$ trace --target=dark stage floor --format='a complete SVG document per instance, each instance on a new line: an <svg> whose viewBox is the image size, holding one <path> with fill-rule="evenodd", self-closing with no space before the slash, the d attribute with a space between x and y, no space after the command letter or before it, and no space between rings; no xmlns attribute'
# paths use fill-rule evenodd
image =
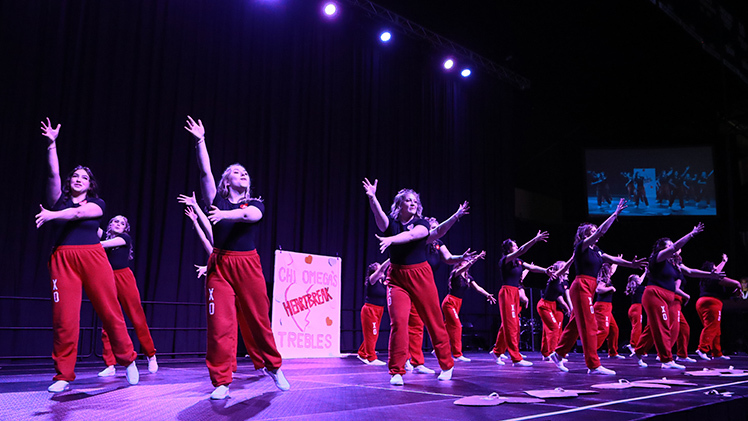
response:
<svg viewBox="0 0 748 421"><path fill-rule="evenodd" d="M249 361L240 361L239 373L231 386L231 397L224 401L209 401L209 393L213 390L203 361L160 361L160 371L154 375L147 373L144 362L140 363L141 381L137 386L127 387L122 367L115 378L98 378L97 373L104 366L90 362L78 364L78 378L69 391L54 395L46 391L53 374L52 363L45 367L4 366L0 370L0 420L242 420L246 419L403 420L470 420L475 419L552 420L631 420L647 418L689 420L748 420L748 377L694 377L685 375L682 371L661 369L652 356L648 357L650 368L639 368L632 359L613 360L603 357L603 364L619 373L615 376L588 375L581 354L571 354L569 363L570 373L560 373L553 364L539 361L539 354L528 352L526 357L535 364L527 368L497 365L486 352L466 354L473 362L457 362L452 381L438 382L436 375L408 374L404 376L405 386L390 386L386 366L365 366L353 356L330 359L285 360L283 369L292 387L287 393L278 391L269 377L256 375ZM663 378L693 381L697 386L673 386L668 389L647 389L601 390L596 394L560 399L547 399L542 403L525 404L507 403L489 407L456 406L453 402L462 397L498 392L501 397L529 397L523 391L537 389L589 389L592 384L614 382L620 379L635 380ZM748 356L736 356L730 361L706 361L688 364L689 370L705 368L748 368ZM435 358L428 354L426 365L438 369ZM706 393L712 390L733 392L733 396Z"/></svg>

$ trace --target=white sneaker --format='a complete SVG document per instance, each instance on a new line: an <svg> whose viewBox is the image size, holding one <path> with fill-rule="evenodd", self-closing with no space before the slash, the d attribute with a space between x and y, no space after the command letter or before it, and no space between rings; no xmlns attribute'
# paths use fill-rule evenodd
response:
<svg viewBox="0 0 748 421"><path fill-rule="evenodd" d="M413 371L414 373L423 374L433 374L436 372L433 370L428 368L423 365L419 365L414 367Z"/></svg>
<svg viewBox="0 0 748 421"><path fill-rule="evenodd" d="M594 369L588 369L588 374L612 375L614 375L617 373L613 370L611 370L606 368L601 365Z"/></svg>
<svg viewBox="0 0 748 421"><path fill-rule="evenodd" d="M438 377L438 380L443 381L451 380L453 371L453 368L451 368L447 370L442 370Z"/></svg>
<svg viewBox="0 0 748 421"><path fill-rule="evenodd" d="M377 359L374 360L369 362L369 365L376 366L383 366L387 364L384 361Z"/></svg>
<svg viewBox="0 0 748 421"><path fill-rule="evenodd" d="M103 370L98 373L99 378L100 377L108 377L115 376L116 374L116 369L114 365L109 365L111 366L108 366Z"/></svg>
<svg viewBox="0 0 748 421"><path fill-rule="evenodd" d="M365 364L369 365L371 363L366 359L364 358L359 355L357 355L357 357L359 360Z"/></svg>
<svg viewBox="0 0 748 421"><path fill-rule="evenodd" d="M153 357L146 357L148 364L148 370L151 374L155 374L158 370L158 365L156 357L156 355L151 356Z"/></svg>
<svg viewBox="0 0 748 421"><path fill-rule="evenodd" d="M564 366L564 362L561 360L556 352L553 352L549 357L553 363L557 366L557 368L563 372L567 372L570 370Z"/></svg>
<svg viewBox="0 0 748 421"><path fill-rule="evenodd" d="M499 358L503 360L505 359L509 359L509 357L505 354L501 354L500 353Z"/></svg>
<svg viewBox="0 0 748 421"><path fill-rule="evenodd" d="M491 352L488 353L494 358L496 364L499 365L505 365L504 361L497 355L491 351Z"/></svg>
<svg viewBox="0 0 748 421"><path fill-rule="evenodd" d="M69 382L67 381L62 380L58 380L48 387L48 391L52 393L57 393L62 392L68 389L69 387Z"/></svg>
<svg viewBox="0 0 748 421"><path fill-rule="evenodd" d="M524 359L526 359L526 355L520 353L520 356Z"/></svg>
<svg viewBox="0 0 748 421"><path fill-rule="evenodd" d="M690 357L681 358L676 356L676 361L690 362L692 363L696 362L696 360Z"/></svg>
<svg viewBox="0 0 748 421"><path fill-rule="evenodd" d="M621 359L625 359L625 356L618 354L617 354L613 356L609 356L609 358Z"/></svg>
<svg viewBox="0 0 748 421"><path fill-rule="evenodd" d="M705 353L698 349L697 350L696 352L699 357L704 360L711 360L711 357L710 357Z"/></svg>
<svg viewBox="0 0 748 421"><path fill-rule="evenodd" d="M267 372L274 381L277 388L282 391L286 391L290 389L290 385L280 368L279 368L274 372L268 369Z"/></svg>
<svg viewBox="0 0 748 421"><path fill-rule="evenodd" d="M669 361L671 362L663 363L661 364L661 368L664 369L677 369L684 370L686 366L678 364L674 361Z"/></svg>
<svg viewBox="0 0 748 421"><path fill-rule="evenodd" d="M660 361L660 357L659 354L656 358L656 361L660 362L661 360Z"/></svg>
<svg viewBox="0 0 748 421"><path fill-rule="evenodd" d="M524 359L517 362L513 363L513 367L514 366L528 367L533 365L533 363Z"/></svg>
<svg viewBox="0 0 748 421"><path fill-rule="evenodd" d="M126 367L126 376L127 380L130 385L136 385L139 381L139 373L134 360L131 364Z"/></svg>
<svg viewBox="0 0 748 421"><path fill-rule="evenodd" d="M722 355L718 357L714 357L714 359L730 360L731 359L730 357L725 355Z"/></svg>
<svg viewBox="0 0 748 421"><path fill-rule="evenodd" d="M210 398L212 400L221 400L225 399L230 396L229 395L229 386L227 385L220 385L211 393Z"/></svg>
<svg viewBox="0 0 748 421"><path fill-rule="evenodd" d="M399 386L403 386L404 384L402 376L400 374L396 374L391 376L390 383L392 385Z"/></svg>
<svg viewBox="0 0 748 421"><path fill-rule="evenodd" d="M413 371L414 369L414 368L410 361L408 360L407 359L404 367L406 371Z"/></svg>
<svg viewBox="0 0 748 421"><path fill-rule="evenodd" d="M471 359L466 357L463 355L462 355L458 357L453 358L456 360L464 362L471 362Z"/></svg>
<svg viewBox="0 0 748 421"><path fill-rule="evenodd" d="M635 348L630 344L628 344L624 347L627 348L629 350L632 357L635 355Z"/></svg>

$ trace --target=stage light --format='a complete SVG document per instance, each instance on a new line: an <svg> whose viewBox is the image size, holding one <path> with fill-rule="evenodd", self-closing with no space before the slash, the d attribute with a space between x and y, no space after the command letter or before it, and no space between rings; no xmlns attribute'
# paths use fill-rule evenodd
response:
<svg viewBox="0 0 748 421"><path fill-rule="evenodd" d="M392 36L390 32L389 31L385 31L381 33L380 38L382 42L388 42L391 40Z"/></svg>
<svg viewBox="0 0 748 421"><path fill-rule="evenodd" d="M454 63L453 59L449 58L443 62L443 65L444 69L449 70L453 69Z"/></svg>
<svg viewBox="0 0 748 421"><path fill-rule="evenodd" d="M471 74L471 70L468 68L466 68L462 70L460 74L461 74L462 77L466 78L470 76Z"/></svg>
<svg viewBox="0 0 748 421"><path fill-rule="evenodd" d="M324 4L323 9L324 14L328 17L332 17L336 16L338 11L337 9L337 5L333 2L329 2Z"/></svg>

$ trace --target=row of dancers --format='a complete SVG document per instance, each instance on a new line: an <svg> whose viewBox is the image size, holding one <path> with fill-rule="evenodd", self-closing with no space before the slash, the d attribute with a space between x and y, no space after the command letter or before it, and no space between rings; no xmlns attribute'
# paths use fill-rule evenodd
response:
<svg viewBox="0 0 748 421"><path fill-rule="evenodd" d="M47 138L48 175L46 193L47 208L41 205L35 221L38 228L49 223L53 229L54 246L49 262L53 312L53 357L56 373L48 390L55 393L68 389L75 376L81 297L83 287L102 322L111 349L103 375L114 375L114 362L126 367L126 380L133 385L139 383L136 355L120 307L120 301L135 323L142 313L134 278L126 263L131 256L127 219L120 216L111 219L104 242L100 240L99 226L106 207L97 192L98 185L90 169L78 165L62 184L56 148L60 129L48 120L41 122L42 135ZM195 138L202 202L208 211L205 215L194 196L180 195L178 200L185 205L210 256L204 270L206 278L207 347L206 362L213 387L210 399L227 399L236 364L238 322L255 367L267 373L282 392L291 388L281 369L282 359L274 340L269 317L270 304L256 244L257 231L264 215L264 201L250 196L250 176L239 163L228 166L217 183L213 177L203 122L188 117L185 128ZM363 184L377 227L383 234L378 236L381 252L389 251L389 262L379 271L388 275L385 294L391 320L388 367L393 385L402 385L407 361L424 371L421 347L424 324L428 328L441 370L439 380L451 380L455 359L462 356L458 340L460 295L471 286L493 303L495 299L468 277L469 267L486 254L469 251L453 256L439 239L470 209L466 201L443 223L423 218L420 198L414 190L404 189L397 194L387 214L376 197L377 181L370 183L366 178ZM587 364L591 372L613 372L600 366L595 347L597 334L592 298L602 261L635 268L645 267L644 259L630 261L603 253L595 244L625 207L623 199L613 214L599 228L590 223L579 226L573 257L557 268L542 268L519 259L535 244L549 237L542 232L521 247L511 240L504 241L501 263L502 290L498 293L502 323L493 353L496 357L508 351L515 365L529 365L518 351L518 318L522 294L518 285L525 271L543 272L555 280L574 263L578 274L569 290L571 319L550 358L564 371L563 359L581 334ZM649 260L649 283L643 295L643 306L651 321L657 309L672 304L674 292L670 285L675 272L725 281L723 272L690 270L670 264L671 258L700 228L677 242L662 241ZM429 258L448 263L461 263L453 270L452 295L440 305ZM641 356L654 341L664 365L672 360L662 345L670 324L652 321L642 336L636 351ZM151 336L139 333L148 329L144 316L135 328L148 359L149 372L158 370ZM116 281L118 271L128 273L126 280ZM105 249L112 249L108 259Z"/></svg>
<svg viewBox="0 0 748 421"><path fill-rule="evenodd" d="M519 310L527 302L521 283L529 271L547 274L549 279L537 309L544 325L541 352L544 360L551 361L562 371L568 371L565 358L581 336L588 373L612 375L616 372L602 366L596 351L608 340L609 357L625 358L618 354L618 328L612 313L612 297L616 290L611 278L619 265L635 269L646 269L642 275L630 275L626 293L633 296L629 312L632 324L631 342L628 346L640 366L647 367L642 358L654 345L662 368L681 369L686 367L673 361L672 348L678 343L679 358L693 363L686 351L689 331L680 307L691 298L683 290L685 276L701 278L701 293L696 306L704 327L697 352L701 359L724 358L720 346L721 298L726 290L733 292L739 288L738 282L725 276L723 270L726 258L718 265L707 262L701 270L693 269L683 264L679 251L691 238L703 230L702 223L676 242L664 237L657 241L649 258L628 260L605 253L596 245L627 205L623 198L613 213L600 227L587 223L580 225L577 231L572 257L545 268L525 262L520 259L535 243L548 240L548 233L542 232L520 247L510 238L502 243L503 256L499 259L501 288L498 294L501 326L491 355L503 366L506 351L514 366L532 366L519 351ZM418 312L423 311L430 322L429 332L441 330L434 303L438 298L428 285L428 274L402 279L386 275L389 260L382 265L372 264L367 272L365 304L361 313L364 339L357 356L367 364L384 365L376 356L374 349L380 325L385 290L390 295L387 304L397 312L392 319L389 368L392 384L401 385L403 370L410 362L415 373L434 372L422 366L422 360L412 355L420 353L421 341L417 335L423 328L412 324L413 314L403 315L409 299ZM426 254L438 235L433 224L430 231L416 229L422 208L418 194L411 190L403 190L395 197L387 221L401 226L397 243L380 238L382 251L388 247L406 269L427 272L426 260L406 262L400 254L406 245L411 247L410 257L425 246ZM495 298L477 285L468 273L470 266L485 255L473 256L469 251L455 259L456 266L449 275L449 293L442 302L442 315L454 360L470 361L462 355L458 313L464 290L473 286L493 303ZM378 221L385 221L376 194L376 184L364 179L364 186L379 228L387 234L390 227ZM444 356L442 337L435 337L433 346L441 368L440 380L449 379L452 373L449 356ZM575 265L577 275L569 288L567 274L571 264ZM405 353L403 329L411 337ZM643 310L651 321L642 329ZM568 324L562 329L564 313L570 316ZM393 296L405 304L391 300ZM408 231L422 232L404 235ZM412 356L409 362L403 354Z"/></svg>

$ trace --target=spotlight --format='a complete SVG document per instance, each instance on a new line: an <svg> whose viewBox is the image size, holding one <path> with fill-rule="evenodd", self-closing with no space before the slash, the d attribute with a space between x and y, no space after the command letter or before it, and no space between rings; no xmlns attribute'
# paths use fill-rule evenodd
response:
<svg viewBox="0 0 748 421"><path fill-rule="evenodd" d="M460 74L461 74L462 77L466 78L470 76L471 74L471 70L468 68L466 68L462 70Z"/></svg>
<svg viewBox="0 0 748 421"><path fill-rule="evenodd" d="M338 14L336 13L338 12L336 3L330 2L329 2L324 4L323 9L324 14L328 17L333 17Z"/></svg>
<svg viewBox="0 0 748 421"><path fill-rule="evenodd" d="M446 70L450 70L453 68L454 64L454 63L453 59L449 58L444 61L443 66Z"/></svg>
<svg viewBox="0 0 748 421"><path fill-rule="evenodd" d="M389 31L385 31L381 33L380 38L382 42L388 42L391 40L392 36L390 32Z"/></svg>

